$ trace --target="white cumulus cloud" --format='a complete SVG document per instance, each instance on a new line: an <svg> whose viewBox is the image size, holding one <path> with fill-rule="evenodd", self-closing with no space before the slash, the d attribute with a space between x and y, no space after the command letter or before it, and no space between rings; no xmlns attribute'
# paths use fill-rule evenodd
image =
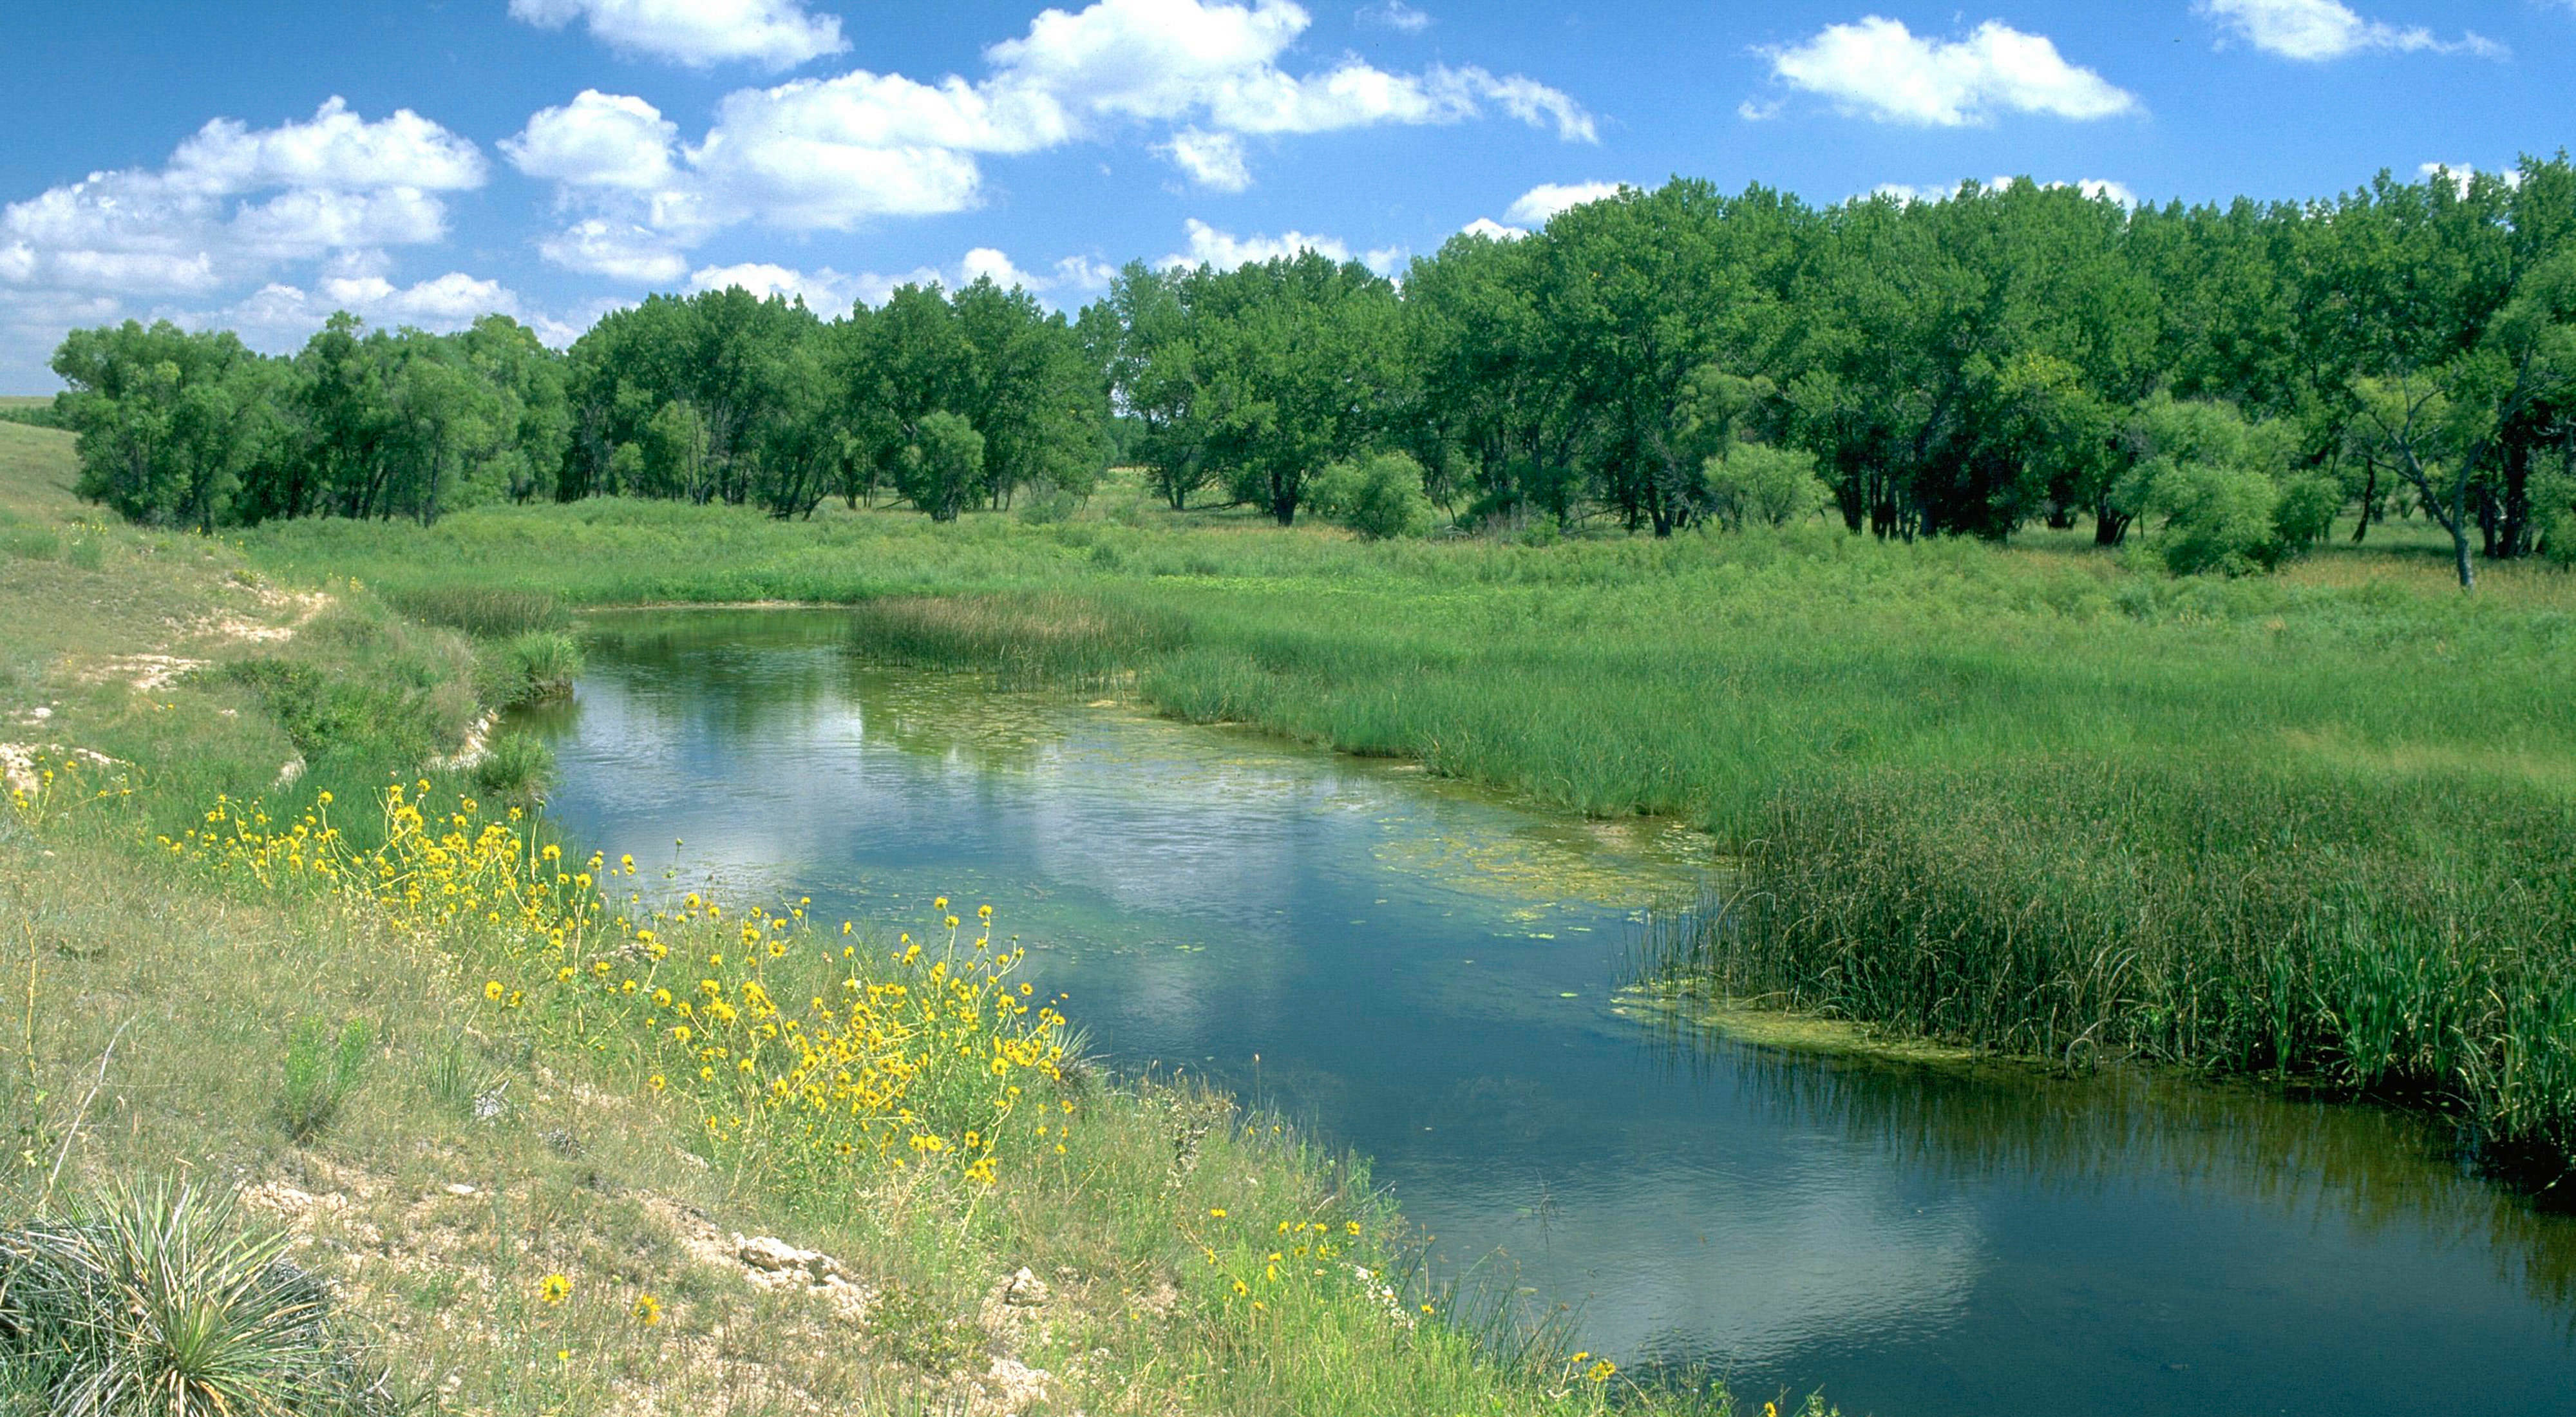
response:
<svg viewBox="0 0 2576 1417"><path fill-rule="evenodd" d="M1255 235L1240 237L1217 229L1194 217L1185 221L1185 250L1166 255L1158 264L1165 269L1210 266L1220 270L1232 270L1243 265L1294 256L1309 249L1340 263L1351 259L1350 247L1339 239L1291 231L1275 236Z"/></svg>
<svg viewBox="0 0 2576 1417"><path fill-rule="evenodd" d="M926 265L892 275L869 272L845 274L827 266L810 272L763 261L701 268L690 275L687 288L695 293L737 286L758 295L802 298L809 308L828 318L849 310L853 304L881 306L898 286L938 284L953 291L984 277L1005 288L1018 286L1044 298L1048 293L1076 294L1106 287L1116 271L1082 256L1064 257L1045 276L1020 268L1007 254L995 248L981 247L968 250L958 261L944 268Z"/></svg>
<svg viewBox="0 0 2576 1417"><path fill-rule="evenodd" d="M1460 234L1476 236L1494 240L1518 240L1531 234L1524 228L1502 224L1490 218L1480 217L1460 229Z"/></svg>
<svg viewBox="0 0 2576 1417"><path fill-rule="evenodd" d="M1612 182L1590 182L1574 184L1544 184L1534 187L1517 198L1505 212L1505 221L1526 226L1539 226L1561 211L1590 202L1614 196L1621 190L1621 184Z"/></svg>
<svg viewBox="0 0 2576 1417"><path fill-rule="evenodd" d="M2504 57L2505 48L2473 32L2464 32L2458 40L2443 40L2423 25L2396 25L2364 17L2339 0L2199 0L2195 10L2217 23L2222 31L2267 53L2305 62L2325 62L2364 52L2412 52L2465 53L2488 57Z"/></svg>
<svg viewBox="0 0 2576 1417"><path fill-rule="evenodd" d="M560 29L580 18L591 34L614 49L702 68L728 62L746 62L772 69L784 69L849 48L836 16L809 14L800 0L510 0L511 17L546 29Z"/></svg>
<svg viewBox="0 0 2576 1417"><path fill-rule="evenodd" d="M1175 133L1169 142L1157 148L1198 185L1222 192L1241 192L1250 187L1252 181L1240 138L1233 134L1188 128Z"/></svg>
<svg viewBox="0 0 2576 1417"><path fill-rule="evenodd" d="M215 119L179 145L164 168L105 171L0 208L0 280L112 295L198 293L257 277L279 265L349 250L435 242L446 234L446 211L438 192L479 186L487 177L486 160L473 144L406 109L373 123L362 119L333 97L312 118L258 131L232 119Z"/></svg>
<svg viewBox="0 0 2576 1417"><path fill-rule="evenodd" d="M561 232L538 242L541 256L555 264L580 273L601 275L627 284L656 285L673 282L688 270L686 258L664 234L642 225L593 217L576 223Z"/></svg>
<svg viewBox="0 0 2576 1417"><path fill-rule="evenodd" d="M874 278L847 276L827 266L810 273L770 263L755 262L702 268L690 275L688 288L692 293L738 288L765 298L774 296L801 300L811 309L826 318L834 318L851 308ZM876 303L883 301L883 291L878 292Z"/></svg>
<svg viewBox="0 0 2576 1417"><path fill-rule="evenodd" d="M648 191L670 186L678 178L674 155L679 129L643 98L584 90L571 103L542 110L531 117L522 132L499 143L502 151L519 171L529 176L586 186Z"/></svg>
<svg viewBox="0 0 2576 1417"><path fill-rule="evenodd" d="M1990 19L1955 41L1915 35L1901 21L1872 15L1857 22L1833 24L1801 43L1764 50L1776 79L1795 89L1825 97L1843 111L1882 122L1948 127L1986 124L1998 113L2031 113L2077 120L2096 120L2139 110L2139 100L2092 70L2068 62L2049 39Z"/></svg>
<svg viewBox="0 0 2576 1417"><path fill-rule="evenodd" d="M304 286L274 281L227 307L183 317L183 323L235 330L252 347L278 353L301 346L334 312L346 311L378 326L408 326L436 332L460 330L486 314L505 314L543 330L548 322L530 315L519 295L497 281L453 272L404 286L376 274L328 274Z"/></svg>
<svg viewBox="0 0 2576 1417"><path fill-rule="evenodd" d="M1381 27L1409 34L1418 34L1428 29L1434 22L1432 16L1399 0L1389 0L1385 4L1360 8L1354 15L1361 24Z"/></svg>
<svg viewBox="0 0 2576 1417"><path fill-rule="evenodd" d="M283 187L359 190L395 186L434 190L471 189L486 180L486 162L476 145L406 108L372 124L360 118L336 95L320 106L312 120L256 131L233 119L215 118L178 147L162 177L174 189L217 196Z"/></svg>
<svg viewBox="0 0 2576 1417"><path fill-rule="evenodd" d="M2436 162L2426 162L2418 166L2418 175L2428 181L2448 179L2461 197L2466 197L2474 180L2482 170L2473 165ZM2521 170L2514 168L2486 170L2510 188L2519 189L2523 180Z"/></svg>
<svg viewBox="0 0 2576 1417"><path fill-rule="evenodd" d="M1390 72L1349 56L1311 73L1285 68L1289 50L1312 23L1307 11L1287 0L1101 0L1081 10L1044 9L1021 35L986 48L984 78L951 75L934 81L865 70L734 91L719 101L712 127L692 143L644 99L590 90L536 114L501 149L522 172L558 183L559 203L577 223L543 245L550 258L586 272L669 271L666 254L639 264L623 252L684 252L740 221L793 231L849 230L880 219L939 215L970 209L984 200L983 160L1109 138L1139 125L1159 132L1154 148L1200 188L1241 192L1254 181L1244 140L1396 124L1453 124L1494 112L1580 143L1598 139L1594 118L1569 96L1525 76L1436 64L1416 73ZM604 20L609 0L518 0L525 18ZM617 233L617 253L600 254L603 233Z"/></svg>

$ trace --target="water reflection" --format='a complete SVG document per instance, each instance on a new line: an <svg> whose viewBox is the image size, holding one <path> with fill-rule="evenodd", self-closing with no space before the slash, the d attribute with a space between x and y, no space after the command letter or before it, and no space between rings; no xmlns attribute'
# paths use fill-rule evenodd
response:
<svg viewBox="0 0 2576 1417"><path fill-rule="evenodd" d="M565 775L552 809L580 839L654 863L677 851L687 885L712 876L738 897L813 896L817 914L912 924L935 893L992 903L1115 1062L1183 1064L1250 1090L1368 1155L1448 1261L1510 1275L1537 1302L1574 1308L1585 1345L1635 1361L1716 1364L1757 1388L1822 1384L1850 1410L1891 1412L2344 1411L2453 1386L2504 1412L2565 1410L2576 1228L2461 1174L2420 1126L2399 1117L2117 1073L2072 1083L1999 1068L1931 1068L1789 1053L1650 1029L1613 1011L1623 949L1640 906L1692 888L1701 855L1668 827L1603 828L1530 813L1402 771L1047 697L987 693L960 677L889 672L848 653L834 615L604 617L577 702L546 717Z"/></svg>

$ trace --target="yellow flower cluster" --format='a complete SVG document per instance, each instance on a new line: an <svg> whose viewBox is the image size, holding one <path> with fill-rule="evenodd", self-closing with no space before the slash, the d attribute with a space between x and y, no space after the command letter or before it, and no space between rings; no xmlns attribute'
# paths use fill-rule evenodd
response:
<svg viewBox="0 0 2576 1417"><path fill-rule="evenodd" d="M990 906L977 911L979 933L964 940L943 896L934 908L944 928L929 949L906 935L886 954L814 932L803 900L781 914L758 909L737 917L695 893L656 909L630 890L621 910L608 901L612 881L636 875L632 858L566 863L558 846L538 841L515 806L496 819L467 797L432 810L427 780L390 786L381 803L383 846L361 849L331 822L327 791L291 821L275 821L257 804L218 799L199 826L161 842L172 854L277 890L300 884L364 901L482 974L481 997L530 1026L568 1033L578 1047L626 1060L650 1091L687 1100L711 1154L740 1166L827 1183L859 1158L891 1165L952 1165L974 1181L991 1182L1005 1142L1064 1154L1071 1098L1035 1106L1026 1090L1060 1091L1068 1021L1014 976L1025 952L992 945Z"/></svg>
<svg viewBox="0 0 2576 1417"><path fill-rule="evenodd" d="M83 806L133 796L133 788L121 763L84 750L30 749L0 743L0 785L12 814L26 827L41 827Z"/></svg>
<svg viewBox="0 0 2576 1417"><path fill-rule="evenodd" d="M1191 1235L1226 1304L1243 1301L1248 1312L1256 1315L1325 1291L1340 1293L1355 1286L1374 1295L1380 1290L1380 1276L1348 1260L1364 1231L1358 1220L1345 1220L1338 1225L1317 1219L1278 1220L1265 1230L1258 1221L1212 1224ZM1218 1206L1207 1211L1211 1221L1228 1222L1229 1210Z"/></svg>

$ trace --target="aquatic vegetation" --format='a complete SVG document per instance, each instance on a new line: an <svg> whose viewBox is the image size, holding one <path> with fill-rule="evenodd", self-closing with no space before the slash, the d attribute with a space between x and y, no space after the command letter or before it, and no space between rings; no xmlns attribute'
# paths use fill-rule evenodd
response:
<svg viewBox="0 0 2576 1417"><path fill-rule="evenodd" d="M2576 1152L2576 808L2508 782L2465 780L2438 792L2358 774L2222 771L2219 764L2118 765L2041 762L1999 771L1887 773L1865 782L1801 782L1781 792L1740 860L1732 893L1647 961L1665 980L1881 1025L1894 1032L2076 1063L2121 1055L2227 1071L2298 1076L2348 1093L2438 1104L2465 1119L2489 1148L2528 1150L2555 1164Z"/></svg>

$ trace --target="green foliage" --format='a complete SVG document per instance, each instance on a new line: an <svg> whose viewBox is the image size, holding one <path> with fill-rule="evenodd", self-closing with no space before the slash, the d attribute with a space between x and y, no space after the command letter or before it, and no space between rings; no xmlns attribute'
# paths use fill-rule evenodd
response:
<svg viewBox="0 0 2576 1417"><path fill-rule="evenodd" d="M12 399L0 398L0 421L45 429L68 430L69 426L52 399Z"/></svg>
<svg viewBox="0 0 2576 1417"><path fill-rule="evenodd" d="M36 1219L0 1232L0 1366L14 1387L41 1395L47 1411L84 1417L358 1417L398 1411L379 1370L362 1360L335 1328L325 1284L287 1259L288 1236L246 1229L235 1221L230 1197L183 1185L150 1183L109 1192L57 1221Z"/></svg>
<svg viewBox="0 0 2576 1417"><path fill-rule="evenodd" d="M520 634L498 645L485 646L479 656L478 694L483 703L503 709L569 695L585 661L581 645L572 635L560 631L542 630Z"/></svg>
<svg viewBox="0 0 2576 1417"><path fill-rule="evenodd" d="M1129 267L1073 322L991 282L898 288L881 308L826 312L736 289L654 298L604 317L560 358L497 316L455 337L368 330L341 316L289 361L167 325L73 332L58 356L90 494L145 522L205 527L316 515L422 521L491 502L637 495L811 517L828 496L856 507L890 484L941 522L1031 493L1039 521L1096 486L1113 447L1176 512L1214 489L1287 525L1313 502L1323 470L1378 448L1412 455L1428 499L1472 524L1606 521L1659 536L1742 514L1743 475L1723 466L1739 444L1811 456L1846 527L1884 537L1956 534L2003 540L2036 521L2120 545L2167 473L2160 548L2176 566L2234 572L2271 568L2316 542L2356 495L2363 533L2401 497L2451 535L2456 573L2537 550L2553 513L2531 493L2576 457L2576 173L2564 156L2470 179L2380 180L2324 202L2135 209L2021 178L1923 203L1874 198L1820 209L1758 185L1731 196L1690 178L1581 204L1519 241L1461 234L1394 283L1311 252L1221 271ZM2156 447L2184 410L2222 408L2253 434L2260 457ZM2251 469L2279 490L2269 535L2254 529ZM924 433L933 414L961 420L982 440L969 466L952 432ZM1787 480L1798 512L1813 490Z"/></svg>
<svg viewBox="0 0 2576 1417"><path fill-rule="evenodd" d="M555 765L552 750L542 739L520 732L495 733L482 757L471 765L470 776L480 792L496 797L529 797L540 793L553 777Z"/></svg>
<svg viewBox="0 0 2576 1417"><path fill-rule="evenodd" d="M944 410L925 414L898 461L894 483L901 494L936 521L954 520L975 491L982 472L986 442L965 417Z"/></svg>
<svg viewBox="0 0 2576 1417"><path fill-rule="evenodd" d="M1725 453L1706 460L1703 474L1712 515L1724 525L1736 527L1751 525L1779 527L1811 518L1831 502L1831 490L1816 474L1814 456L1801 451L1760 444L1737 444Z"/></svg>
<svg viewBox="0 0 2576 1417"><path fill-rule="evenodd" d="M363 1018L346 1021L335 1037L323 1020L307 1018L295 1025L285 1057L278 1106L280 1119L291 1141L305 1142L335 1121L343 1105L363 1080L374 1041L373 1029Z"/></svg>
<svg viewBox="0 0 2576 1417"><path fill-rule="evenodd" d="M2242 574L2276 565L2284 556L2320 540L2343 501L2340 489L2316 476L2296 480L2297 500L2286 498L2279 480L2288 452L2288 430L2281 424L2249 424L2233 405L2208 400L2176 401L2161 395L2142 406L2129 436L2138 458L2114 496L2117 505L2156 526L2152 549L2173 574Z"/></svg>
<svg viewBox="0 0 2576 1417"><path fill-rule="evenodd" d="M2164 564L2177 575L2210 572L2241 574L2257 568L2256 557L2273 534L2280 493L2269 477L2253 467L2185 461L2167 469L2155 479L2143 510L2162 524L2154 545Z"/></svg>
<svg viewBox="0 0 2576 1417"><path fill-rule="evenodd" d="M2272 562L2304 554L2325 540L2348 499L2345 490L2337 482L2324 476L2310 475L2290 478L2280 486L2279 499L2274 509L2272 534L2267 551Z"/></svg>
<svg viewBox="0 0 2576 1417"><path fill-rule="evenodd" d="M551 697L570 692L572 682L582 669L583 657L579 642L570 635L552 630L518 636L509 643L509 654L520 679L539 697Z"/></svg>
<svg viewBox="0 0 2576 1417"><path fill-rule="evenodd" d="M1334 465L1324 471L1312 495L1312 505L1330 520L1373 541L1420 537L1430 530L1434 510L1423 488L1423 469L1410 455L1399 452L1382 452Z"/></svg>
<svg viewBox="0 0 2576 1417"><path fill-rule="evenodd" d="M326 781L346 773L380 777L379 763L399 763L415 768L453 751L478 712L472 651L452 633L409 626L382 614L346 604L316 616L282 650L226 663L212 673L253 692L315 773Z"/></svg>
<svg viewBox="0 0 2576 1417"><path fill-rule="evenodd" d="M918 1291L898 1282L881 1286L868 1310L867 1325L897 1361L930 1374L955 1373L981 1354L987 1343L986 1336L970 1321Z"/></svg>

